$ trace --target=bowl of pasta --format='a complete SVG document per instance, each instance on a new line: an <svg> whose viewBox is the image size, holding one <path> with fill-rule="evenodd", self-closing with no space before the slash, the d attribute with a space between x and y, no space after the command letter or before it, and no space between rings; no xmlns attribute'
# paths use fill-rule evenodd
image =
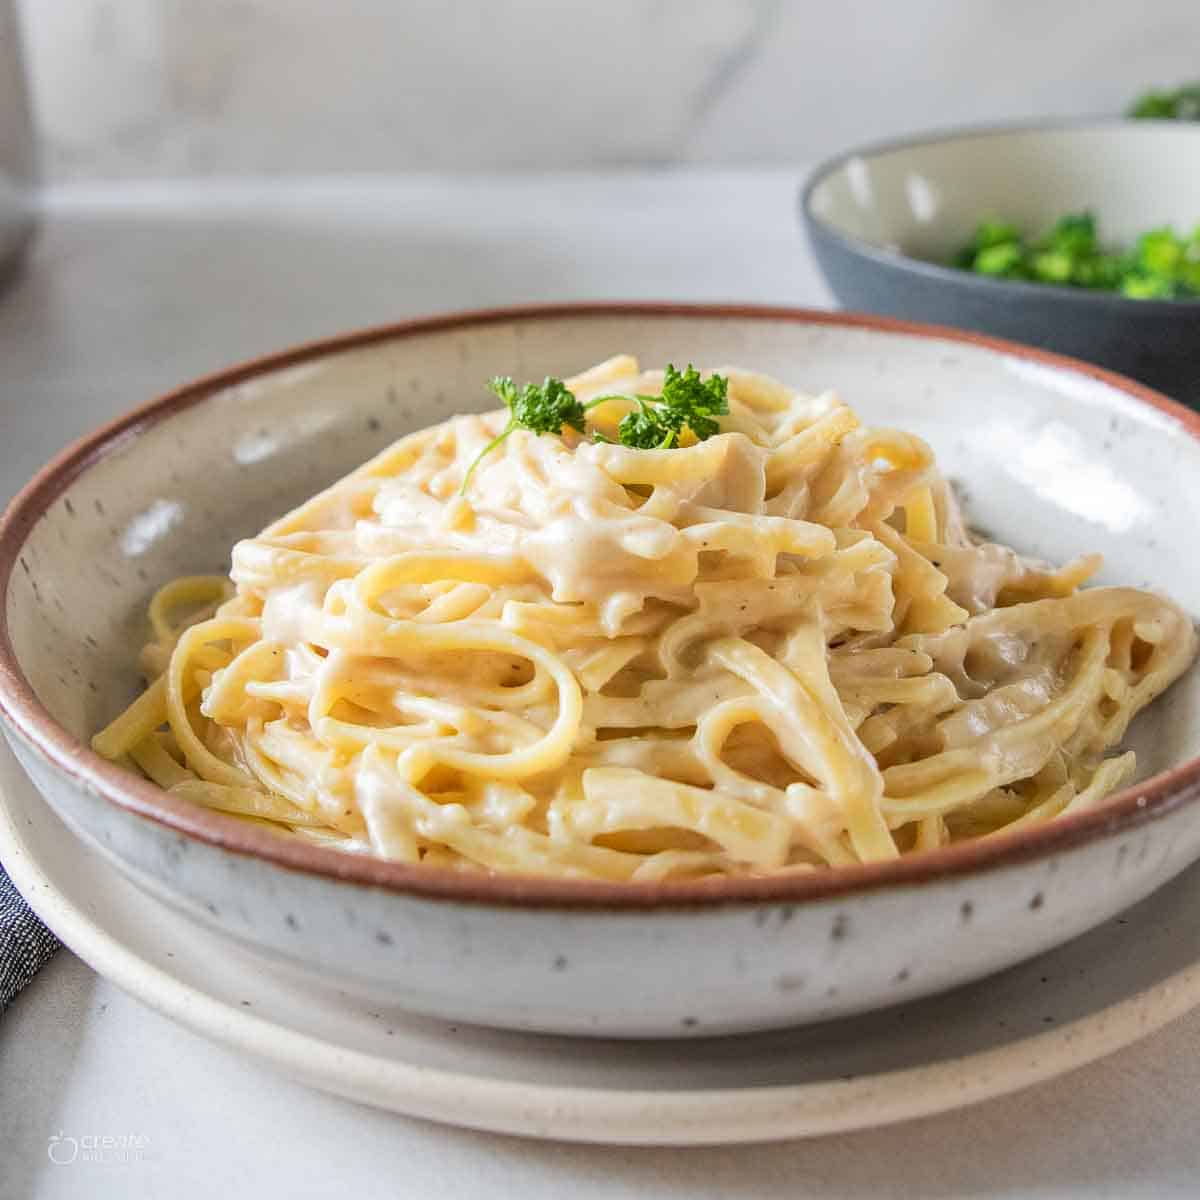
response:
<svg viewBox="0 0 1200 1200"><path fill-rule="evenodd" d="M0 524L0 710L13 752L66 825L147 891L272 960L405 1010L509 1028L601 1036L689 1036L774 1028L883 1007L982 977L1055 946L1131 905L1200 856L1200 674L1194 671L1200 562L1183 552L1200 522L1200 416L1105 370L975 335L881 319L783 309L617 303L497 310L415 320L298 348L191 383L70 446L16 497Z"/></svg>

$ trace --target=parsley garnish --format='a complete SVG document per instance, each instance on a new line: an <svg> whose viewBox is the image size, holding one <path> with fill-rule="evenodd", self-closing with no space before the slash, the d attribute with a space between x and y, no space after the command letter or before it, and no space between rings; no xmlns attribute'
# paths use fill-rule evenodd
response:
<svg viewBox="0 0 1200 1200"><path fill-rule="evenodd" d="M659 411L649 398L638 395L633 398L639 407L623 416L618 427L618 437L620 444L634 448L643 449L666 448L679 431L669 425L665 419L667 413Z"/></svg>
<svg viewBox="0 0 1200 1200"><path fill-rule="evenodd" d="M660 397L634 396L639 407L623 417L617 429L621 444L639 449L670 448L676 444L684 428L690 429L698 440L705 440L720 431L716 416L728 413L727 393L728 379L716 374L704 381L691 363L682 374L671 364L667 365Z"/></svg>
<svg viewBox="0 0 1200 1200"><path fill-rule="evenodd" d="M460 494L465 494L473 473L480 461L500 445L516 428L523 428L540 435L546 433L561 434L564 424L582 433L585 429L585 408L558 378L546 377L541 386L529 383L518 389L511 377L498 377L491 378L486 386L504 402L510 411L510 419L504 430L482 449L467 471L460 489Z"/></svg>
<svg viewBox="0 0 1200 1200"><path fill-rule="evenodd" d="M666 368L661 396L633 396L638 407L621 419L618 428L618 443L636 449L666 449L676 445L685 427L700 441L719 433L718 416L728 413L727 393L728 379L715 374L705 381L691 363L682 374L670 363ZM486 386L507 405L511 416L505 428L481 450L466 472L459 492L464 495L478 463L500 445L518 427L537 434L562 434L564 425L584 433L586 411L613 399L628 400L626 396L602 396L583 406L559 378L546 377L541 386L529 383L518 389L511 377L493 377ZM609 441L601 433L592 434L597 441Z"/></svg>

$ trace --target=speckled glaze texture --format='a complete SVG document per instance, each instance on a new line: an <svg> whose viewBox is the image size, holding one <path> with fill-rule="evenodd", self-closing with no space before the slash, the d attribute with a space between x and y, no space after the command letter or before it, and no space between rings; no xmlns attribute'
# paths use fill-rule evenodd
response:
<svg viewBox="0 0 1200 1200"><path fill-rule="evenodd" d="M1069 939L1136 901L1199 857L1200 681L1190 674L1134 726L1144 782L1097 813L1023 835L881 866L784 879L677 885L596 885L451 876L317 850L185 805L95 759L81 743L137 693L136 653L145 636L143 609L155 585L177 573L225 569L230 545L407 431L489 401L479 383L490 374L565 374L624 348L651 362L688 360L753 365L811 391L834 386L870 420L914 430L930 440L947 472L965 486L971 518L987 532L1051 560L1096 547L1109 555L1104 579L1163 588L1192 611L1200 610L1200 562L1184 552L1200 522L1200 419L1148 393L1052 359L940 332L804 312L640 306L515 311L414 323L309 349L194 385L70 453L14 502L0 539L7 633L0 627L0 702L12 746L35 783L67 823L145 889L258 952L372 999L463 1021L569 1034L679 1036L773 1028L881 1007L975 979Z"/></svg>
<svg viewBox="0 0 1200 1200"><path fill-rule="evenodd" d="M1004 217L1032 234L1047 228L1065 212L1095 211L1104 239L1129 245L1140 232L1171 222L1180 230L1192 230L1200 213L1200 124L1112 121L988 129L887 143L848 152L815 169L802 195L801 213L820 266L837 298L848 308L972 329L1073 355L1134 376L1192 405L1200 406L1200 301L1133 301L1112 293L991 279L943 265L985 217Z"/></svg>

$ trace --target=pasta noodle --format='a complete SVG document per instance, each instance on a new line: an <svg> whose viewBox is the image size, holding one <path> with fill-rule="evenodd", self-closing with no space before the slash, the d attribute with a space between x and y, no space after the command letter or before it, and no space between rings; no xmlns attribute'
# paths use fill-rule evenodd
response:
<svg viewBox="0 0 1200 1200"><path fill-rule="evenodd" d="M566 383L581 402L614 395L588 412L591 434L538 435L519 429L481 460L463 491L468 467L506 425L507 412L461 417L408 436L233 551L231 578L180 578L155 595L143 662L149 689L93 740L95 748L187 800L351 851L451 868L632 880L805 870L886 859L1035 824L1094 805L1132 776L1134 754L1104 755L1121 740L1132 717L1186 669L1197 648L1191 620L1169 600L1132 587L1079 588L1100 564L1090 555L1057 570L971 536L927 445L908 433L866 428L834 394L806 398L761 375L731 368L721 433L666 449L636 450L612 441L636 394L657 394L664 378L621 355Z"/></svg>

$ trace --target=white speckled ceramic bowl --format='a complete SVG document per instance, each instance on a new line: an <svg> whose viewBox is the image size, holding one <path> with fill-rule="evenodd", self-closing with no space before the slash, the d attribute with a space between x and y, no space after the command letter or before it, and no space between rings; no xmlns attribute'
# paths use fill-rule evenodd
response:
<svg viewBox="0 0 1200 1200"><path fill-rule="evenodd" d="M1191 672L1138 721L1130 739L1142 762L1141 781L1094 811L1025 832L884 864L780 878L616 885L448 874L325 851L184 803L92 755L85 741L135 694L145 604L155 585L178 573L222 569L230 545L405 432L488 400L479 382L493 373L564 375L622 349L646 360L749 364L811 391L834 385L870 420L912 429L931 441L948 473L966 486L971 518L997 536L1053 560L1093 547L1108 554L1107 579L1160 588L1200 611L1200 559L1190 552L1200 521L1200 417L1137 385L1061 358L967 335L864 318L783 310L640 305L505 310L412 322L299 349L203 380L142 408L68 449L17 497L0 524L0 709L19 760L64 820L141 886L262 953L386 1004L494 1026L597 1035L665 1036L767 1029L880 1007L981 977L1071 938L1136 901L1200 856L1200 672Z"/></svg>

